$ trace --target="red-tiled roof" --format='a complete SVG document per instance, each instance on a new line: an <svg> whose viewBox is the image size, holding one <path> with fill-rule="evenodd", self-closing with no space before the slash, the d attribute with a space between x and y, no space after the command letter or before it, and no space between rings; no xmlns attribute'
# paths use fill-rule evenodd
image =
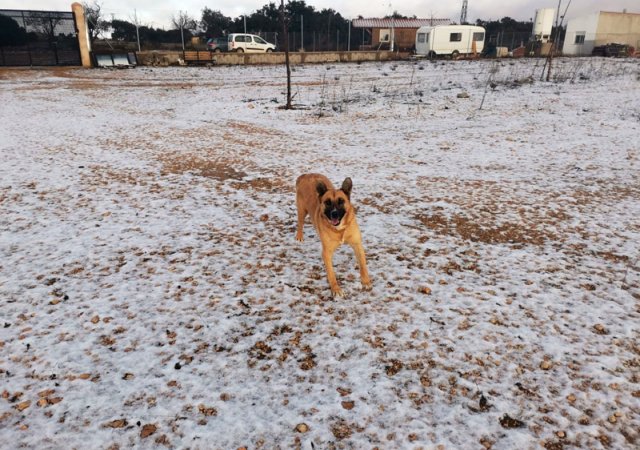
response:
<svg viewBox="0 0 640 450"><path fill-rule="evenodd" d="M353 27L358 28L418 28L422 26L448 25L452 23L450 19L392 19L386 18L384 19L368 18L366 19L353 19L352 23Z"/></svg>

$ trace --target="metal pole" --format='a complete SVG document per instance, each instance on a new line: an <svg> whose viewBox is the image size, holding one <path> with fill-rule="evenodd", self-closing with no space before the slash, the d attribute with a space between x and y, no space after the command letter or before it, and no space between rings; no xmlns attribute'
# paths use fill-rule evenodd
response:
<svg viewBox="0 0 640 450"><path fill-rule="evenodd" d="M185 51L184 34L184 18L186 17L186 13L183 17L182 11L180 11L180 15L179 17L180 23L181 39L183 52Z"/></svg>
<svg viewBox="0 0 640 450"><path fill-rule="evenodd" d="M137 42L138 48L138 52L142 51L141 50L139 33L139 29L137 15L137 11L138 10L134 9L134 13L136 29ZM184 47L183 45L183 49L184 51Z"/></svg>
<svg viewBox="0 0 640 450"><path fill-rule="evenodd" d="M29 57L29 66L33 66L33 62L32 57L31 47L27 39L27 49ZM24 12L23 10L21 13L22 17L23 25L27 22L25 22ZM26 29L26 24L25 27Z"/></svg>
<svg viewBox="0 0 640 450"><path fill-rule="evenodd" d="M291 75L289 53L289 47L288 24L285 15L284 0L281 0L280 12L280 16L282 24L284 36L285 46L285 61L287 77L287 102L285 108L286 110L292 109L291 84Z"/></svg>
<svg viewBox="0 0 640 450"><path fill-rule="evenodd" d="M394 32L395 34L394 25L394 17L392 16L391 36L390 51L392 52L394 51L395 37Z"/></svg>
<svg viewBox="0 0 640 450"><path fill-rule="evenodd" d="M244 32L246 35L247 31L246 20L246 16L247 15L243 16L244 22Z"/></svg>
<svg viewBox="0 0 640 450"><path fill-rule="evenodd" d="M55 31L51 15L49 15L50 29L52 30L52 34L51 38L52 40L50 44L53 48L55 61L57 66L59 63L59 61L57 47L57 43L55 40L55 34L54 36Z"/></svg>
<svg viewBox="0 0 640 450"><path fill-rule="evenodd" d="M304 50L304 27L303 16L301 13L301 50Z"/></svg>
<svg viewBox="0 0 640 450"><path fill-rule="evenodd" d="M339 47L340 33L339 29L337 29L337 37L336 46L337 44L336 48L338 52L339 51Z"/></svg>
<svg viewBox="0 0 640 450"><path fill-rule="evenodd" d="M325 50L329 52L331 47L330 42L330 17L328 21L327 36L327 42Z"/></svg>
<svg viewBox="0 0 640 450"><path fill-rule="evenodd" d="M351 20L349 20L348 38L348 51L352 51L350 50L351 32Z"/></svg>

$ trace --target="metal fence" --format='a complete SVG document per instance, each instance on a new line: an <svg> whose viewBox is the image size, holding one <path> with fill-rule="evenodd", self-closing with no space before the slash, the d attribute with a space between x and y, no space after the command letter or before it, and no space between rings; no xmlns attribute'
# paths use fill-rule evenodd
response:
<svg viewBox="0 0 640 450"><path fill-rule="evenodd" d="M337 51L358 50L364 45L371 44L370 34L366 34L360 29L353 29L351 33L347 32L322 33L313 31L304 32L296 31L289 31L288 35L289 41L289 49L292 53L303 49L308 52L319 51ZM93 50L101 50L116 49L129 51L138 49L138 42L127 40L99 39L92 44ZM171 42L156 42L141 34L140 39L140 50L182 50L182 44L179 35ZM258 35L268 42L276 45L276 51L284 51L284 41L282 32L264 32L248 29L246 33ZM207 37L185 38L184 45L184 50L206 50ZM223 36L210 36L214 38Z"/></svg>
<svg viewBox="0 0 640 450"><path fill-rule="evenodd" d="M0 66L42 66L65 65L81 65L81 60L76 27L73 12L38 11L18 10L0 10Z"/></svg>
<svg viewBox="0 0 640 450"><path fill-rule="evenodd" d="M513 50L515 48L526 45L529 41L531 34L530 32L518 32L502 31L495 34L487 35L487 38L485 44L492 44L498 47L506 47L510 50Z"/></svg>

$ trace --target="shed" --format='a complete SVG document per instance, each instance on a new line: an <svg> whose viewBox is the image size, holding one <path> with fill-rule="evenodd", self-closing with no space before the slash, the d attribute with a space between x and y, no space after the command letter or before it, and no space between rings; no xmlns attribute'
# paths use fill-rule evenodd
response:
<svg viewBox="0 0 640 450"><path fill-rule="evenodd" d="M352 24L353 28L358 28L362 29L363 35L363 44L360 49L362 50L381 49L389 49L392 39L394 42L394 50L409 51L414 49L417 29L423 26L447 25L452 23L450 19L420 19L416 18L412 19L386 18L383 19L371 18L366 19L353 19Z"/></svg>

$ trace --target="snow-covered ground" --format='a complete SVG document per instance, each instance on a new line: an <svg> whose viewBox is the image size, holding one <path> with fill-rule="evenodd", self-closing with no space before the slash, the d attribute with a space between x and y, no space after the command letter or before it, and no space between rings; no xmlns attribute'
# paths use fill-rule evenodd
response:
<svg viewBox="0 0 640 450"><path fill-rule="evenodd" d="M293 68L294 111L284 111L284 67L147 68L121 70L0 70L0 447L5 448L287 448L432 448L436 449L639 448L640 431L640 60L558 59L554 65L555 82L540 82L543 60L406 62L303 66ZM307 223L304 243L295 242L295 177L309 171L324 173L337 184L350 175L374 290L362 293L352 249L341 247L333 260L346 299L331 299L314 230Z"/></svg>

